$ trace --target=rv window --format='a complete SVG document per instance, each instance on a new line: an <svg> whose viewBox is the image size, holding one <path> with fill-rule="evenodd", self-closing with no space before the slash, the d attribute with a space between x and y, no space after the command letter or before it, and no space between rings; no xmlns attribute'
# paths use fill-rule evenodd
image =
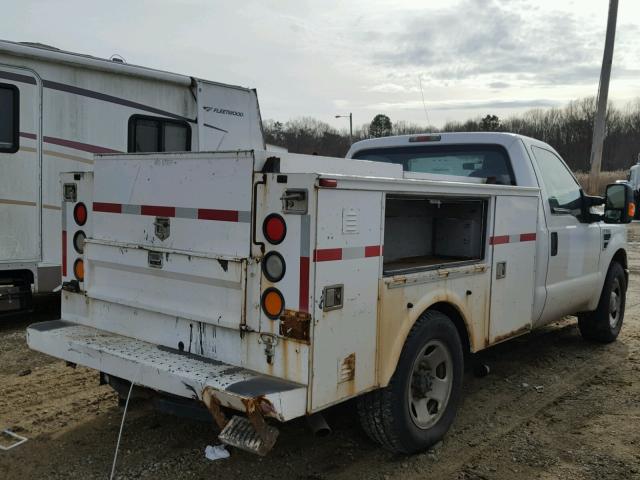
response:
<svg viewBox="0 0 640 480"><path fill-rule="evenodd" d="M187 151L191 151L191 135L189 123L156 117L152 117L137 115L133 115L129 121L129 133L128 152L164 152Z"/></svg>
<svg viewBox="0 0 640 480"><path fill-rule="evenodd" d="M0 84L0 152L5 153L13 153L17 151L19 147L19 91L14 85Z"/></svg>

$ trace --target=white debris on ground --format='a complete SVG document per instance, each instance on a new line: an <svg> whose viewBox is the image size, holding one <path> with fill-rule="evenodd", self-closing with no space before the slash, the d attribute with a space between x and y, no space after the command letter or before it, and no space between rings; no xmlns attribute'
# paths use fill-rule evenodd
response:
<svg viewBox="0 0 640 480"><path fill-rule="evenodd" d="M229 458L230 454L223 443L219 445L213 445L215 446L208 445L205 450L205 457L208 459L213 461L221 459Z"/></svg>

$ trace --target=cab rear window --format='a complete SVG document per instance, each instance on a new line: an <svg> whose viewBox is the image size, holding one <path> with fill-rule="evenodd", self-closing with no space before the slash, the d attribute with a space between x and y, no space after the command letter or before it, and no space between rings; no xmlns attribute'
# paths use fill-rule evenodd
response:
<svg viewBox="0 0 640 480"><path fill-rule="evenodd" d="M464 145L427 145L403 147L392 147L361 150L354 154L352 158L402 165L404 171L476 178L484 179L486 183L506 185L516 185L508 153L501 145L471 144Z"/></svg>

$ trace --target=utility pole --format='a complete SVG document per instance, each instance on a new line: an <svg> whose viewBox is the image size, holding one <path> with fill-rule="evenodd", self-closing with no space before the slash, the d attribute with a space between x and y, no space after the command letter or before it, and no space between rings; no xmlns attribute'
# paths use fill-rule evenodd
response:
<svg viewBox="0 0 640 480"><path fill-rule="evenodd" d="M611 70L613 56L616 26L618 5L618 0L610 0L605 45L597 99L597 107L594 125L591 153L591 167L589 179L590 194L596 194L601 193L596 191L601 168L603 147L605 133L606 113Z"/></svg>
<svg viewBox="0 0 640 480"><path fill-rule="evenodd" d="M353 142L353 135L352 116L352 112L350 112L349 115L336 115L335 118L349 118L350 133L349 142L350 146Z"/></svg>

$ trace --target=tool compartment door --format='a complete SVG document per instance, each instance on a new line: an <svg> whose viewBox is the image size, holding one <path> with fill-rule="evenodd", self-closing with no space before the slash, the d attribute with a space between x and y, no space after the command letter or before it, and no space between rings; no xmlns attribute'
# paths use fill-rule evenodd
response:
<svg viewBox="0 0 640 480"><path fill-rule="evenodd" d="M494 228L489 242L492 253L491 307L489 337L489 343L492 344L529 331L532 323L533 299L535 274L538 197L504 196L496 196L494 215Z"/></svg>
<svg viewBox="0 0 640 480"><path fill-rule="evenodd" d="M246 258L250 256L253 152L239 152L112 155L98 157L95 165L93 210L95 215L93 235L95 239L184 252L191 252L225 258ZM164 222L165 226L158 230L158 222Z"/></svg>
<svg viewBox="0 0 640 480"><path fill-rule="evenodd" d="M377 192L320 189L318 193L318 203L316 223L316 244L313 256L315 271L312 392L311 411L355 395L374 386L376 379L376 357L378 280L381 273L381 222L383 193ZM341 299L336 300L335 294L341 288ZM326 297L332 288L331 298ZM329 302L342 304L332 306Z"/></svg>

